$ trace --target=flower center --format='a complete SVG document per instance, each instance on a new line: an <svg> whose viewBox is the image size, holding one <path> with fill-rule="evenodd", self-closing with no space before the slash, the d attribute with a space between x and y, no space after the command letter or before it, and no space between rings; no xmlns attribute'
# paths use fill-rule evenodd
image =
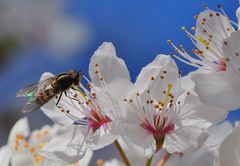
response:
<svg viewBox="0 0 240 166"><path fill-rule="evenodd" d="M31 142L28 141L25 136L20 134L16 134L15 139L15 144L14 148L15 152L26 155L32 158L32 160L33 164L37 166L37 165L41 165L43 158L39 153L40 153L40 149L44 146L46 142L40 142L40 143L36 145L34 143L32 146ZM37 140L37 141L41 140L44 136L47 136L49 132L48 129L44 129L46 130L38 131L36 132L33 138Z"/></svg>
<svg viewBox="0 0 240 166"><path fill-rule="evenodd" d="M225 64L227 63L222 60L221 60L217 63L218 65L216 71L226 71L227 64Z"/></svg>
<svg viewBox="0 0 240 166"><path fill-rule="evenodd" d="M98 129L102 126L104 126L108 124L108 123L112 121L109 117L105 115L101 115L100 112L99 112L92 110L91 113L91 117L88 118L89 126L89 127L93 129L93 131L99 130Z"/></svg>
<svg viewBox="0 0 240 166"><path fill-rule="evenodd" d="M167 124L166 125L167 119L167 117L163 117L163 121L161 126L155 125L158 127L153 127L147 120L143 123L139 125L146 130L155 137L159 137L164 138L165 136L165 135L174 130L174 124L171 123ZM158 122L159 124L161 119L159 115L155 115L154 118L154 123L158 124Z"/></svg>

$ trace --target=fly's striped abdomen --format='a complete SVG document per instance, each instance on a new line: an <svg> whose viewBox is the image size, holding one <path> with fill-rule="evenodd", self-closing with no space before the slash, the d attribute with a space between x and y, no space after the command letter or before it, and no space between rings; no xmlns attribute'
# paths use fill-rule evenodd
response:
<svg viewBox="0 0 240 166"><path fill-rule="evenodd" d="M56 95L56 91L55 93L54 89L47 89L42 92L40 92L37 98L36 102L39 104L43 105L44 104Z"/></svg>

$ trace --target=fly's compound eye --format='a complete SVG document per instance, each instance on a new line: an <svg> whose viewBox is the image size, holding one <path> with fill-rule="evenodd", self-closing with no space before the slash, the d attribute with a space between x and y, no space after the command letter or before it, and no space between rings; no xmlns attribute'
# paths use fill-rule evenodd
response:
<svg viewBox="0 0 240 166"><path fill-rule="evenodd" d="M79 74L76 72L72 73L71 72L70 76L72 79L76 79L77 78Z"/></svg>

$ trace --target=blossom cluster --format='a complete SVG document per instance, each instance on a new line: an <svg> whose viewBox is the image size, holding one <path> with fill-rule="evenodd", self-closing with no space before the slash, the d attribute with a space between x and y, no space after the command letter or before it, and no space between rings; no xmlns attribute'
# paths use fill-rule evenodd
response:
<svg viewBox="0 0 240 166"><path fill-rule="evenodd" d="M10 133L8 142L0 151L0 157L6 162L0 164L4 166L29 165L77 165L81 166L89 165L93 152L113 143L119 153L122 160L114 159L107 161L99 160L95 161L98 166L143 165L149 166L153 165L162 166L190 166L194 165L201 166L240 166L240 126L236 123L234 127L226 120L228 112L240 107L240 32L237 24L229 19L220 5L220 12L214 12L204 5L205 10L196 17L196 27L192 27L193 34L185 27L181 28L188 36L197 48L192 49L192 54L188 53L183 46L177 47L171 40L166 41L175 48L176 54L166 55L160 54L150 63L143 67L135 82L132 82L125 62L117 56L114 45L109 42L105 42L96 50L91 58L89 66L89 79L84 75L78 86L66 91L66 95L61 96L59 106L55 106L60 96L57 95L40 108L54 122L54 126L46 126L29 134L27 118L20 119L15 125ZM176 64L174 58L197 68L198 69L185 76L181 76L180 70ZM44 73L39 82L55 76L50 73ZM237 9L237 16L240 20L240 9Z"/></svg>

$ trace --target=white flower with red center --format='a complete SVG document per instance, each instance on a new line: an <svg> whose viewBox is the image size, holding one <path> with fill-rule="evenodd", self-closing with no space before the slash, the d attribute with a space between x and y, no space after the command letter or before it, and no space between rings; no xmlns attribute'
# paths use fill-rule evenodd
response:
<svg viewBox="0 0 240 166"><path fill-rule="evenodd" d="M195 31L195 35L193 35L184 27L182 28L188 35L193 42L197 49L192 50L193 54L191 55L187 53L185 49L181 45L179 49L170 41L168 41L176 50L181 56L172 55L175 57L185 63L200 69L195 72L191 74L193 79L195 83L195 90L199 97L201 101L206 104L227 109L235 109L240 107L239 101L240 93L240 88L239 83L240 79L239 75L240 69L240 53L239 46L240 35L239 31L235 31L238 27L238 25L229 19L226 14L223 10L219 4L219 7L222 13L212 11L205 6L206 10L200 13L197 19L197 23L196 28L191 28ZM238 20L240 17L240 12L238 8L237 13Z"/></svg>
<svg viewBox="0 0 240 166"><path fill-rule="evenodd" d="M121 79L120 78L112 82L107 91L114 99L118 100L118 105L121 109L122 118L121 127L123 137L127 144L139 153L149 156L158 151L162 146L167 149L170 153L177 152L183 152L188 149L193 149L199 146L206 139L207 135L204 131L204 129L212 124L200 117L207 117L206 113L200 116L199 111L201 110L200 101L190 100L191 96L188 92L184 92L180 87L180 80L177 67L173 60L168 56L162 55L158 55L153 62L144 67L139 75L135 84L133 84L127 80Z"/></svg>
<svg viewBox="0 0 240 166"><path fill-rule="evenodd" d="M41 150L47 142L49 142L52 137L54 137L55 133L57 129L57 126L49 127L51 126L45 126L43 127L39 130L34 130L33 132L29 133L29 127L28 122L26 118L23 118L16 122L16 123L13 127L10 133L8 141L8 144L2 147L0 151L0 157L1 161L5 161L1 163L1 165L6 166L12 165L13 166L23 165L26 166L50 166L52 165L57 166L61 166L66 165L66 163L62 161L61 162L51 161L43 157L40 153ZM90 157L88 162L89 162L92 155L92 152L88 152L88 153Z"/></svg>
<svg viewBox="0 0 240 166"><path fill-rule="evenodd" d="M130 80L129 74L124 61L116 56L116 52L114 46L110 43L104 42L95 52L91 59L89 67L89 73L91 80L90 82L85 76L83 81L87 82L88 86L84 86L81 82L79 85L78 90L74 90L70 89L67 96L62 97L59 104L61 106L61 110L55 106L57 99L53 99L41 108L45 114L51 118L54 121L64 126L64 127L59 130L56 135L42 150L42 154L48 158L57 160L62 158L64 156L66 161L71 162L81 158L84 156L86 149L90 148L94 150L99 149L114 142L119 137L119 129L118 122L120 118L119 111L114 102L105 92L110 82L116 78L121 77ZM53 76L45 73L43 76L44 78Z"/></svg>
<svg viewBox="0 0 240 166"><path fill-rule="evenodd" d="M236 24L228 18L220 5L219 6L223 14L211 10L205 5L206 10L202 12L197 16L195 16L196 20L196 28L194 27L190 28L196 33L194 35L185 28L187 27L182 27L182 29L188 36L196 47L196 49L192 49L192 54L190 54L184 49L183 45L180 45L180 48L174 45L171 40L168 40L168 43L172 45L175 49L175 51L181 56L173 55L173 56L185 63L195 67L209 71L225 71L227 67L227 63L228 59L224 54L224 50L223 46L224 42L235 30L233 26L236 26Z"/></svg>

